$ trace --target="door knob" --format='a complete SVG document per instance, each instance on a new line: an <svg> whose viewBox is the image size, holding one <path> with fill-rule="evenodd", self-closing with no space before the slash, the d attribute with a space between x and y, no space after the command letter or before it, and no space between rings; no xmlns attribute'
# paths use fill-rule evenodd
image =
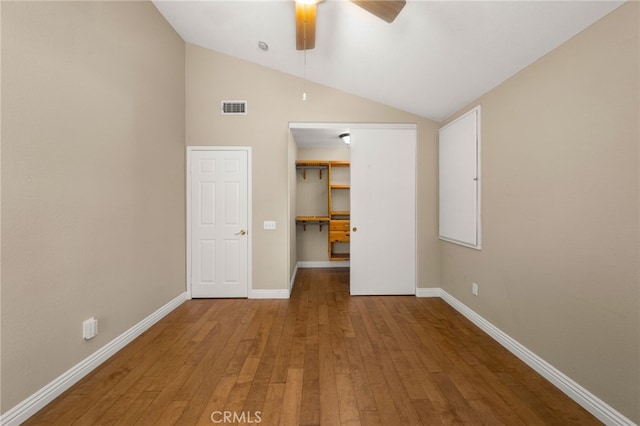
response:
<svg viewBox="0 0 640 426"><path fill-rule="evenodd" d="M241 232L234 234L237 235L246 235L247 232L244 230L239 231Z"/></svg>
<svg viewBox="0 0 640 426"><path fill-rule="evenodd" d="M357 232L357 227L353 227L352 230L353 232Z"/></svg>

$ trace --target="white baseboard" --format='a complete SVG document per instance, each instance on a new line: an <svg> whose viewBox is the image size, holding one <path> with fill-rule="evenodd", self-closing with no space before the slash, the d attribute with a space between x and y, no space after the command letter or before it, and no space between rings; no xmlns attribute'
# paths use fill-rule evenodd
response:
<svg viewBox="0 0 640 426"><path fill-rule="evenodd" d="M252 289L249 293L249 299L288 299L290 295L290 291L287 289Z"/></svg>
<svg viewBox="0 0 640 426"><path fill-rule="evenodd" d="M298 264L296 264L293 271L292 276L290 280L288 289L252 289L249 291L248 298L251 299L289 299L294 285L298 269Z"/></svg>
<svg viewBox="0 0 640 426"><path fill-rule="evenodd" d="M424 298L433 297L441 297L441 289L439 288L416 288L416 297L426 297Z"/></svg>
<svg viewBox="0 0 640 426"><path fill-rule="evenodd" d="M290 296L293 289L298 270L298 264L296 264L294 268L294 270L290 280L289 287L289 294Z"/></svg>
<svg viewBox="0 0 640 426"><path fill-rule="evenodd" d="M499 329L442 289L439 289L441 298L512 353L540 374L606 425L629 426L637 426L637 425L573 380Z"/></svg>
<svg viewBox="0 0 640 426"><path fill-rule="evenodd" d="M302 268L342 268L351 266L349 261L300 261L297 263L297 267Z"/></svg>
<svg viewBox="0 0 640 426"><path fill-rule="evenodd" d="M82 361L20 403L0 416L0 426L16 426L25 421L101 364L136 338L153 325L188 299L188 294L184 292L123 333Z"/></svg>

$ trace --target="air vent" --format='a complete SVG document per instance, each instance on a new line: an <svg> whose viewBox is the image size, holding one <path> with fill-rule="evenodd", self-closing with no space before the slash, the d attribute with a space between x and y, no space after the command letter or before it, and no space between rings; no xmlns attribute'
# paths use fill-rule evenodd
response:
<svg viewBox="0 0 640 426"><path fill-rule="evenodd" d="M222 101L222 115L247 115L247 101Z"/></svg>

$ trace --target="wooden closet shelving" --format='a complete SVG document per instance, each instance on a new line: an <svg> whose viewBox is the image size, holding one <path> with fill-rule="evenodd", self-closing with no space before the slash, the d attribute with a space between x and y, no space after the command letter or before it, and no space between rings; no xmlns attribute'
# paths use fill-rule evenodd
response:
<svg viewBox="0 0 640 426"><path fill-rule="evenodd" d="M296 216L296 222L302 226L305 232L308 225L318 225L321 232L323 225L329 225L328 240L328 255L330 260L337 261L349 259L349 253L335 250L338 243L349 243L350 239L350 210L345 209L348 205L350 185L345 181L344 175L342 180L335 181L332 176L335 168L350 168L350 163L346 161L304 160L296 161L296 169L302 171L303 179L307 180L307 171L312 170L318 170L320 180L323 180L323 171L326 171L327 181L327 216L320 215L316 216Z"/></svg>
<svg viewBox="0 0 640 426"><path fill-rule="evenodd" d="M302 171L303 179L307 180L307 170L318 170L319 175L318 177L321 181L323 178L323 171L327 171L329 166L328 161L312 160L300 160L296 162L296 169ZM302 225L305 232L308 225L319 225L319 231L322 231L322 227L329 224L329 216L325 215L320 215L316 216L296 216L296 222Z"/></svg>
<svg viewBox="0 0 640 426"><path fill-rule="evenodd" d="M337 244L350 242L350 210L345 210L345 203L349 198L350 184L344 181L335 180L334 169L341 168L349 168L351 164L347 161L330 161L328 165L328 186L329 184L328 195L329 229L328 254L330 260L337 261L348 260L350 257L348 252L341 252L336 250Z"/></svg>
<svg viewBox="0 0 640 426"><path fill-rule="evenodd" d="M306 231L307 224L319 225L319 230L321 233L323 225L326 225L330 223L330 220L328 216L297 216L296 221L303 226L303 230Z"/></svg>
<svg viewBox="0 0 640 426"><path fill-rule="evenodd" d="M300 160L296 162L296 168L303 171L303 178L306 179L306 174L307 170L312 169L317 169L319 172L319 179L322 179L322 174L323 170L328 170L328 161L304 160Z"/></svg>

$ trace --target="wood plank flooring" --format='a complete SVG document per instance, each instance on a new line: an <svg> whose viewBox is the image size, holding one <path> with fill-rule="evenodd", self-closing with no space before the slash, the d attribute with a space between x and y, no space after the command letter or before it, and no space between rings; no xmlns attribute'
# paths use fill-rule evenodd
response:
<svg viewBox="0 0 640 426"><path fill-rule="evenodd" d="M348 269L300 269L290 300L203 299L189 300L27 421L26 425L204 425L225 424L308 425L584 425L601 423L441 300L409 296L349 297Z"/></svg>

